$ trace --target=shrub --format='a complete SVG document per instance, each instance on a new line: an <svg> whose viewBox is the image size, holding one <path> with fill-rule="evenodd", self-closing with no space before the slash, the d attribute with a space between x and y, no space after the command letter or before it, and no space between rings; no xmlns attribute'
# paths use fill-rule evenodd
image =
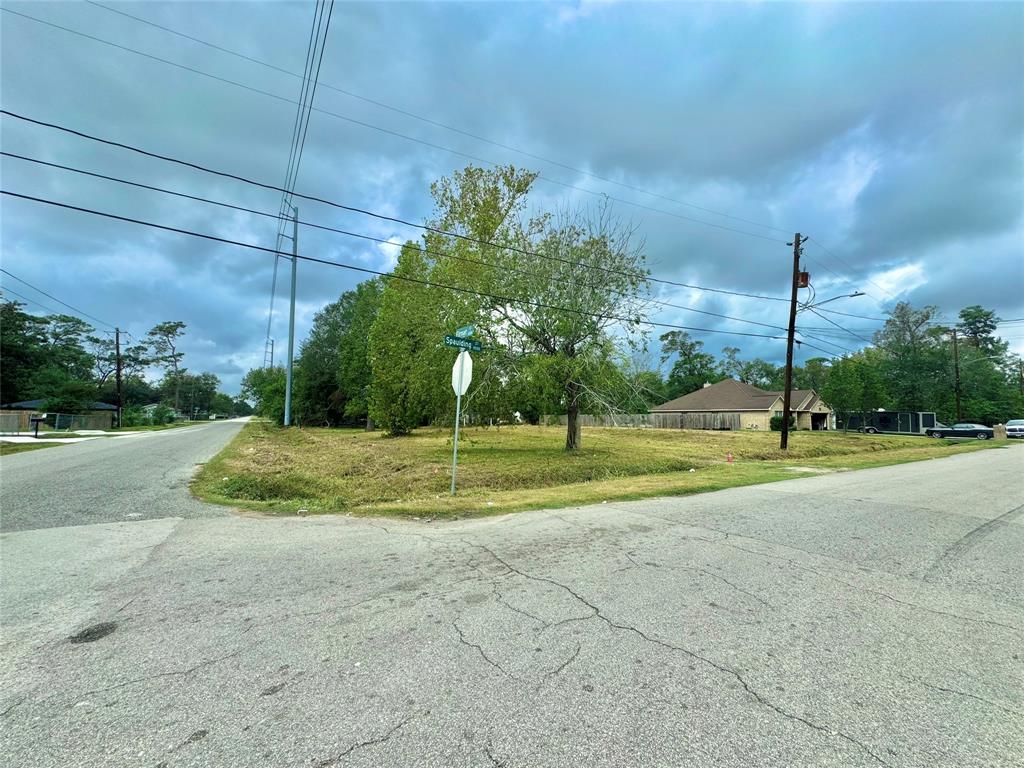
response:
<svg viewBox="0 0 1024 768"><path fill-rule="evenodd" d="M132 427L141 426L149 423L149 419L139 406L130 406L122 410L121 426L126 427Z"/></svg>
<svg viewBox="0 0 1024 768"><path fill-rule="evenodd" d="M781 431L783 420L783 416L772 416L770 420L770 429L773 431ZM791 413L789 424L789 430L795 430L796 424L795 416Z"/></svg>

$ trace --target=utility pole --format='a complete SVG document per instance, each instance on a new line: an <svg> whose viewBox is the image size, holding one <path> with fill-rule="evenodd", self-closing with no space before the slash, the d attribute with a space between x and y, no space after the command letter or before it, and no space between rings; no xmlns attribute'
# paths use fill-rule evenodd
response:
<svg viewBox="0 0 1024 768"><path fill-rule="evenodd" d="M290 299L287 360L286 367L286 384L284 422L284 426L291 426L291 411L293 380L293 368L295 321L295 312L297 265L298 209L292 205L294 215L293 224Z"/></svg>
<svg viewBox="0 0 1024 768"><path fill-rule="evenodd" d="M270 368L273 368L274 364L274 340L272 337L269 341L270 357Z"/></svg>
<svg viewBox="0 0 1024 768"><path fill-rule="evenodd" d="M956 327L951 330L952 338L954 359L955 379L954 385L957 422L963 422L961 398L961 380L958 349L958 339Z"/></svg>
<svg viewBox="0 0 1024 768"><path fill-rule="evenodd" d="M797 309L797 298L800 275L799 263L801 252L801 235L798 231L794 236L793 247L793 265L791 283L791 296L787 343L787 351L785 375L785 387L783 399L783 420L781 426L781 432L780 449L784 451L788 450L789 425L790 418L794 340Z"/></svg>
<svg viewBox="0 0 1024 768"><path fill-rule="evenodd" d="M122 425L123 411L123 399L122 378L123 364L120 343L120 329L115 327L115 364L116 368L115 375L116 388L117 410L117 425L120 429Z"/></svg>

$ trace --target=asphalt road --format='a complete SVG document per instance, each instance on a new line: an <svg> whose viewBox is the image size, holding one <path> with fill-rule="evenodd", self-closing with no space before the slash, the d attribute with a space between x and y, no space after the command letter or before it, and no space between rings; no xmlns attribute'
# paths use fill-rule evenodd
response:
<svg viewBox="0 0 1024 768"><path fill-rule="evenodd" d="M225 513L193 499L187 492L188 482L198 464L214 456L241 428L243 420L230 420L196 426L102 438L4 457L0 466L0 531L6 531L176 516L193 517Z"/></svg>
<svg viewBox="0 0 1024 768"><path fill-rule="evenodd" d="M1024 756L1024 450L1016 447L888 468L829 475L695 496L435 524L340 518L272 519L236 516L138 521L13 532L1 535L3 640L0 650L0 764L7 766L617 766L1020 766ZM72 643L67 637L101 621L117 626L94 642Z"/></svg>

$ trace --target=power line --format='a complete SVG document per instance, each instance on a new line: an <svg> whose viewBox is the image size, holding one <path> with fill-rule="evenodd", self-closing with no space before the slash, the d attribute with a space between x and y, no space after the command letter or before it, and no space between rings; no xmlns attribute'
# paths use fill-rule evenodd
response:
<svg viewBox="0 0 1024 768"><path fill-rule="evenodd" d="M286 166L286 174L283 188L288 189L299 127L300 116L302 109L301 105L306 87L312 51L314 24L310 30L310 37L307 43L307 48L300 92L300 105L296 111L289 148L289 154ZM273 261L273 270L269 306L264 354L264 362L266 365L272 330L273 318L279 267L279 260L276 255ZM285 201L288 193L284 191L279 208L278 224L275 242L275 250L280 250L284 231Z"/></svg>
<svg viewBox="0 0 1024 768"><path fill-rule="evenodd" d="M593 318L598 316L581 310L519 298L503 296L427 280L423 280L330 260L296 254L297 259L337 267L366 274L423 285L510 303L524 305ZM0 194L12 197L166 231L267 253L276 253L273 249L253 244L124 216L1 189ZM602 318L629 324L726 335L784 340L781 336L679 325L606 314L601 314ZM831 354L804 341L803 345Z"/></svg>
<svg viewBox="0 0 1024 768"><path fill-rule="evenodd" d="M111 328L116 328L116 326L87 313L63 301L10 272L6 269L0 268L0 272L7 275L52 300L72 310L77 314Z"/></svg>
<svg viewBox="0 0 1024 768"><path fill-rule="evenodd" d="M872 344L872 341L849 330L822 314L818 312L816 308L808 307L807 309L817 316L839 329L854 336L868 344Z"/></svg>
<svg viewBox="0 0 1024 768"><path fill-rule="evenodd" d="M297 104L292 99L188 66L47 21L1 6L0 10L88 39L230 85L291 104ZM785 243L784 240L700 219L669 211L553 179L539 174L539 179L562 187L626 205L715 228L777 243ZM499 167L500 163L405 134L318 107L312 107L314 111L363 127L494 167Z"/></svg>
<svg viewBox="0 0 1024 768"><path fill-rule="evenodd" d="M29 157L1 150L0 156L21 160L44 166L173 196L267 218L279 218L276 214L165 188ZM783 331L784 327L673 303L650 297L650 303L662 306ZM436 251L423 247L420 252L435 256L489 267L536 277L534 272L444 252ZM382 244L393 244L390 240L303 220L298 223L303 226ZM578 287L601 288L597 284L552 278L556 282ZM553 256L544 256L548 259L575 266L577 262ZM280 242L276 249L280 257Z"/></svg>
<svg viewBox="0 0 1024 768"><path fill-rule="evenodd" d="M49 313L56 315L62 314L61 312L49 306L42 303L37 300L31 299L15 291L7 286L0 286L0 292L10 294L19 298L26 302L32 304Z"/></svg>
<svg viewBox="0 0 1024 768"><path fill-rule="evenodd" d="M810 239L824 251L838 261L844 265L853 272L857 272L855 268L836 254L815 238L811 237ZM881 291L892 299L897 298L891 292L876 283L869 278L865 277L866 281Z"/></svg>
<svg viewBox="0 0 1024 768"><path fill-rule="evenodd" d="M460 135L552 165L607 183L697 210L755 226L788 234L791 229L785 229L725 213L671 197L572 166L566 163L536 154L415 113L324 82L320 86L344 95L384 109ZM90 4L221 52L293 77L304 78L297 73L262 60L210 42L177 30L91 0L85 0Z"/></svg>
<svg viewBox="0 0 1024 768"><path fill-rule="evenodd" d="M0 108L0 113L26 122L60 131L103 144L128 150L146 156L277 192L283 192L284 188L253 180L236 174L217 170L198 164L149 151L124 143L99 137L71 128L33 118ZM339 203L325 198L293 192L294 197L330 206L339 209L355 213L480 245L492 247L539 258L553 258L544 254L510 245L496 243L383 214ZM583 262L571 262L575 265L611 274L639 278L656 283L697 290L780 302L789 301L784 298L703 286L658 278L643 274L590 265Z"/></svg>
<svg viewBox="0 0 1024 768"><path fill-rule="evenodd" d="M322 42L320 42L319 29L323 19L325 3L318 1L317 6L320 15L315 14L308 41L302 87L294 123L284 186L287 191L283 192L279 211L275 250L280 250L284 236L285 218L292 199L292 193L297 180L307 134L311 112L318 80L335 0L331 1ZM275 298L279 264L279 259L275 255L264 353L264 364L269 364ZM310 87L310 77L318 43L320 48L320 52L315 74ZM306 102L306 92L310 93L307 107Z"/></svg>

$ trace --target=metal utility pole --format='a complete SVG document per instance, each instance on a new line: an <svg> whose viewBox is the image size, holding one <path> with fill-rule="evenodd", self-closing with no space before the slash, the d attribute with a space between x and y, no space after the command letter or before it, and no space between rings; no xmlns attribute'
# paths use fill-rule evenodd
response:
<svg viewBox="0 0 1024 768"><path fill-rule="evenodd" d="M123 405L122 375L123 366L120 343L120 329L115 327L115 362L116 370L115 374L117 407L117 427L122 427Z"/></svg>
<svg viewBox="0 0 1024 768"><path fill-rule="evenodd" d="M298 207L291 206L294 214L293 223L292 248L290 300L288 335L288 343L286 373L286 390L285 397L284 426L291 426L291 409L293 382L293 362L294 350L295 316L297 262L298 214Z"/></svg>
<svg viewBox="0 0 1024 768"><path fill-rule="evenodd" d="M799 262L801 253L801 235L798 231L794 236L793 247L793 265L791 283L791 298L787 342L787 351L785 375L785 387L783 401L783 419L781 427L780 449L784 451L788 450L789 425L790 418L794 340L797 309L797 297L800 274Z"/></svg>
<svg viewBox="0 0 1024 768"><path fill-rule="evenodd" d="M954 327L951 332L953 346L955 377L954 386L957 421L962 423L963 419L961 397L961 380L958 349L958 340L957 331Z"/></svg>
<svg viewBox="0 0 1024 768"><path fill-rule="evenodd" d="M269 367L273 368L274 362L274 340L272 337L269 342L270 358L270 365Z"/></svg>

